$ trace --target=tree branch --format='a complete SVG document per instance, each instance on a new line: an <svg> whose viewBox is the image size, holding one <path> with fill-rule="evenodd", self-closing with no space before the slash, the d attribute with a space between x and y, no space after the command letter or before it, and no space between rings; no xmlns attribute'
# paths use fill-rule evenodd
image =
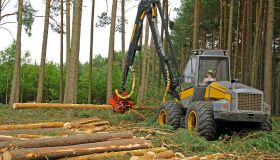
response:
<svg viewBox="0 0 280 160"><path fill-rule="evenodd" d="M17 22L2 22L4 23L0 23L0 26L2 26L6 24L13 24Z"/></svg>
<svg viewBox="0 0 280 160"><path fill-rule="evenodd" d="M10 34L13 39L14 41L15 39L12 33L9 29L4 27L0 27L0 29L4 29L5 30Z"/></svg>
<svg viewBox="0 0 280 160"><path fill-rule="evenodd" d="M1 11L3 11L10 2L11 0L9 0L6 2L6 0L5 0L2 2L2 5L1 5ZM5 3L6 2L6 3Z"/></svg>
<svg viewBox="0 0 280 160"><path fill-rule="evenodd" d="M0 22L3 18L14 15L17 13L15 12L13 13L9 13L4 15L0 17Z"/></svg>

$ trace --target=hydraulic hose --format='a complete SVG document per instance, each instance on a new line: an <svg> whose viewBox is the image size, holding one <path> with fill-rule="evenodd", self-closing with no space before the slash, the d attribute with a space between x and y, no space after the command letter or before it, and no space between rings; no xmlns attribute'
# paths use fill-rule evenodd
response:
<svg viewBox="0 0 280 160"><path fill-rule="evenodd" d="M119 93L118 89L115 89L115 94L120 98L125 100L131 98L131 97L133 94L134 93L136 80L135 71L133 67L134 66L131 66L129 67L132 74L132 84L131 91L127 96L123 96Z"/></svg>

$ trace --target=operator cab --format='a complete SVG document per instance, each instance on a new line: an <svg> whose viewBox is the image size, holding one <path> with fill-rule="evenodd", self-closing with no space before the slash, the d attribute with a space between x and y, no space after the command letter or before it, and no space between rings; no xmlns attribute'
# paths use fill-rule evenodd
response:
<svg viewBox="0 0 280 160"><path fill-rule="evenodd" d="M202 100L203 96L200 95L204 95L206 87L210 84L215 81L229 81L231 80L230 73L230 67L229 56L227 55L227 51L221 50L195 50L189 60L186 66L183 75L184 73L184 83L182 83L181 87L181 91L187 90L191 88L194 88L194 93L193 97L195 101ZM210 71L212 72L211 74L212 78L206 77L208 76ZM209 79L210 80L206 83L205 84L205 79ZM195 98L199 96L199 99Z"/></svg>

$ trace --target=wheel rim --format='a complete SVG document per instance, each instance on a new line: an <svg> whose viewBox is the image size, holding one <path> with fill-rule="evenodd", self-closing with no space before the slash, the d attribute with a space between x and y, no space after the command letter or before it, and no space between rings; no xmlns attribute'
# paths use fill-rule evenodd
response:
<svg viewBox="0 0 280 160"><path fill-rule="evenodd" d="M159 117L159 121L160 125L165 125L167 121L167 116L165 115L167 115L165 110L163 108L160 112Z"/></svg>
<svg viewBox="0 0 280 160"><path fill-rule="evenodd" d="M189 114L188 119L188 130L190 131L194 131L196 126L197 117L195 111L191 111Z"/></svg>

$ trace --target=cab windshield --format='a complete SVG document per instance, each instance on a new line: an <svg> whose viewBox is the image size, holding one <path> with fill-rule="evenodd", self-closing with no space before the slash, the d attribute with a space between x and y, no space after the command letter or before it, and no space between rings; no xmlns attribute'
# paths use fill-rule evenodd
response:
<svg viewBox="0 0 280 160"><path fill-rule="evenodd" d="M215 80L216 81L230 81L229 70L229 65L228 58L226 57L200 57L199 68L199 73L198 77L199 79L199 84L201 85L204 79L207 78L207 74L209 71L213 72L213 77Z"/></svg>

